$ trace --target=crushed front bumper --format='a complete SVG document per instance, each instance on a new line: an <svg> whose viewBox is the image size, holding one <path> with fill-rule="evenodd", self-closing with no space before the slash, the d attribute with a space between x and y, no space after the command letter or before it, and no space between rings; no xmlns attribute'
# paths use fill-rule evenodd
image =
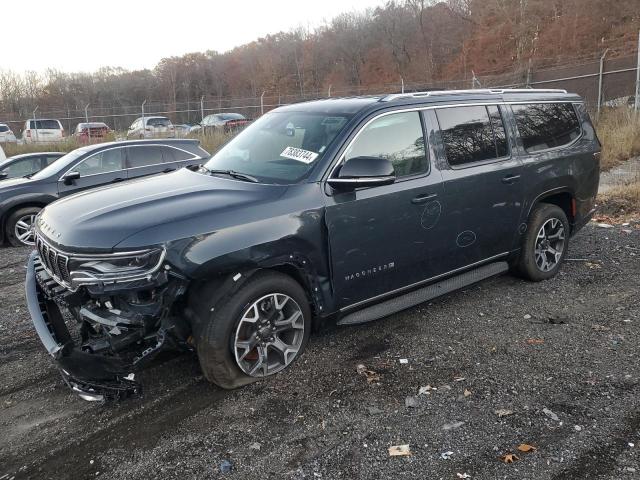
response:
<svg viewBox="0 0 640 480"><path fill-rule="evenodd" d="M50 297L43 286L54 291L61 288L46 272L40 262L37 252L32 252L28 260L25 286L25 290L28 309L38 336L43 344L60 368L64 381L85 400L102 400L119 399L142 393L141 385L133 379L133 366L114 356L96 355L82 351L76 346L66 325L59 307Z"/></svg>

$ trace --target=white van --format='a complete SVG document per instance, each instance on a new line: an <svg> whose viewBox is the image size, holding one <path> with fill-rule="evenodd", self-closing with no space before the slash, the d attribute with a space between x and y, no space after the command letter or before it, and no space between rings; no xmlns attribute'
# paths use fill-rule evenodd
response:
<svg viewBox="0 0 640 480"><path fill-rule="evenodd" d="M25 122L22 134L22 139L24 143L49 143L58 142L64 140L64 129L60 121L56 119L30 119Z"/></svg>

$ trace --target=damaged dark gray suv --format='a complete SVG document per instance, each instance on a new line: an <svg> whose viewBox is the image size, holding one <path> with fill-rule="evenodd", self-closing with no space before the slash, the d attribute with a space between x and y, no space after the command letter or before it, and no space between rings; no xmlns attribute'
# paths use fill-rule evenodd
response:
<svg viewBox="0 0 640 480"><path fill-rule="evenodd" d="M346 325L372 321L483 279L510 270L536 282L556 275L567 252L569 238L591 219L598 187L600 146L581 97L558 90L477 90L431 92L317 101L281 107L257 119L202 166L67 197L47 206L35 219L36 248L28 260L26 291L30 314L42 342L59 365L67 383L86 399L122 397L141 389L132 375L166 349L196 351L206 378L223 388L234 388L277 373L292 364L303 352L313 327L330 320Z"/></svg>

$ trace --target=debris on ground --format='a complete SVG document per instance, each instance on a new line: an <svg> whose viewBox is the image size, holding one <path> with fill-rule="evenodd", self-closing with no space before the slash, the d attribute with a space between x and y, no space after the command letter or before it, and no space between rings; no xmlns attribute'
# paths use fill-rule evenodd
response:
<svg viewBox="0 0 640 480"><path fill-rule="evenodd" d="M389 456L408 456L412 455L412 453L408 444L403 444L405 445L397 445L391 446L388 448L388 452Z"/></svg>
<svg viewBox="0 0 640 480"><path fill-rule="evenodd" d="M418 401L416 397L414 396L407 396L405 399L405 407L410 408L414 408L418 406Z"/></svg>
<svg viewBox="0 0 640 480"><path fill-rule="evenodd" d="M524 453L531 452L535 452L537 449L537 447L525 443L521 443L523 444L518 445L517 450L519 450L521 452L526 452Z"/></svg>
<svg viewBox="0 0 640 480"><path fill-rule="evenodd" d="M510 453L509 453L502 456L501 459L504 463L509 464L519 460L519 458L517 455Z"/></svg>
<svg viewBox="0 0 640 480"><path fill-rule="evenodd" d="M379 408L375 407L368 407L367 410L370 415L377 415L383 413L383 410Z"/></svg>
<svg viewBox="0 0 640 480"><path fill-rule="evenodd" d="M464 398L465 397L468 397L472 395L472 392L470 390L466 389L465 389L463 393Z"/></svg>
<svg viewBox="0 0 640 480"><path fill-rule="evenodd" d="M499 409L494 410L494 412L497 416L501 418L507 416L511 415L514 413L513 411L508 409L501 408Z"/></svg>
<svg viewBox="0 0 640 480"><path fill-rule="evenodd" d="M442 428L444 431L452 430L456 429L462 426L466 422L462 421L458 421L456 422L448 423L443 425Z"/></svg>
<svg viewBox="0 0 640 480"><path fill-rule="evenodd" d="M438 389L429 385L427 385L419 388L418 393L418 395L421 395L430 394L432 390L433 391L437 390Z"/></svg>
<svg viewBox="0 0 640 480"><path fill-rule="evenodd" d="M260 450L261 448L261 444L257 442L253 442L249 447L250 449L255 450Z"/></svg>
<svg viewBox="0 0 640 480"><path fill-rule="evenodd" d="M544 339L531 338L526 340L526 343L530 345L539 345L544 344Z"/></svg>
<svg viewBox="0 0 640 480"><path fill-rule="evenodd" d="M559 421L560 420L557 414L545 407L544 407L542 411L547 417L555 421Z"/></svg>
<svg viewBox="0 0 640 480"><path fill-rule="evenodd" d="M369 384L376 383L380 382L380 375L376 372L372 370L367 369L364 364L358 364L356 368L358 374L365 376L366 379Z"/></svg>
<svg viewBox="0 0 640 480"><path fill-rule="evenodd" d="M231 472L233 466L231 462L227 460L223 460L220 465L220 469L221 473L225 474Z"/></svg>
<svg viewBox="0 0 640 480"><path fill-rule="evenodd" d="M454 453L455 452L449 451L445 451L440 454L440 458L444 460L449 460Z"/></svg>
<svg viewBox="0 0 640 480"><path fill-rule="evenodd" d="M614 226L610 224L606 223L599 223L596 225L600 228L613 228Z"/></svg>
<svg viewBox="0 0 640 480"><path fill-rule="evenodd" d="M532 318L533 317L529 314L525 314L523 317L524 319L528 319L527 320Z"/></svg>
<svg viewBox="0 0 640 480"><path fill-rule="evenodd" d="M409 363L408 359L404 358L400 358L402 359L399 359L400 364L407 364Z"/></svg>
<svg viewBox="0 0 640 480"><path fill-rule="evenodd" d="M466 473L457 473L457 477L460 479L470 479L471 477L472 476Z"/></svg>

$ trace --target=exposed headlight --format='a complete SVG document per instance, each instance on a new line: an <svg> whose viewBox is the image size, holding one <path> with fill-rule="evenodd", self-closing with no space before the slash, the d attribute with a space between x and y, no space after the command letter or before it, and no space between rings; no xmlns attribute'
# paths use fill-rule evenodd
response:
<svg viewBox="0 0 640 480"><path fill-rule="evenodd" d="M165 255L165 249L151 249L142 251L108 254L103 255L73 256L69 258L68 269L72 283L76 285L119 282L140 279L157 271L160 267Z"/></svg>

